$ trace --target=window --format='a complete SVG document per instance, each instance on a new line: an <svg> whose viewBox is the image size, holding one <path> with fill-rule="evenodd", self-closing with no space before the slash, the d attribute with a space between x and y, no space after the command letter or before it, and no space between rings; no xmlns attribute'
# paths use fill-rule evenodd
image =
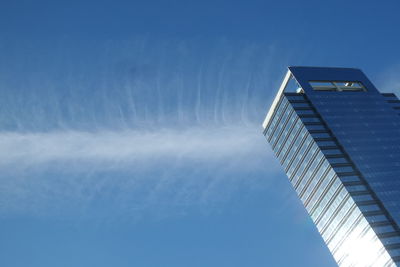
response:
<svg viewBox="0 0 400 267"><path fill-rule="evenodd" d="M314 111L311 109L296 109L296 113L299 115L307 115L314 114Z"/></svg>
<svg viewBox="0 0 400 267"><path fill-rule="evenodd" d="M294 101L299 100L305 100L304 96L302 95L297 95L299 94L293 95L285 94L286 97L290 100L296 100Z"/></svg>
<svg viewBox="0 0 400 267"><path fill-rule="evenodd" d="M389 252L389 253L392 257L396 256L396 257L400 256L400 249L396 248L398 249L391 249Z"/></svg>
<svg viewBox="0 0 400 267"><path fill-rule="evenodd" d="M337 146L335 142L333 141L317 141L318 146L322 147L329 146Z"/></svg>
<svg viewBox="0 0 400 267"><path fill-rule="evenodd" d="M362 212L366 212L379 211L380 209L378 205L372 204L373 205L359 206L359 207Z"/></svg>
<svg viewBox="0 0 400 267"><path fill-rule="evenodd" d="M375 226L374 228L375 232L379 234L391 232L394 232L395 230L392 225L387 225L385 226Z"/></svg>
<svg viewBox="0 0 400 267"><path fill-rule="evenodd" d="M330 158L328 159L331 164L339 164L348 163L347 159L343 157L338 157L340 158Z"/></svg>
<svg viewBox="0 0 400 267"><path fill-rule="evenodd" d="M385 245L395 244L399 244L400 242L400 237L398 236L394 236L392 237L385 237L381 239Z"/></svg>
<svg viewBox="0 0 400 267"><path fill-rule="evenodd" d="M370 201L374 200L371 195L367 194L363 195L356 195L352 196L353 200L356 202L366 201Z"/></svg>
<svg viewBox="0 0 400 267"><path fill-rule="evenodd" d="M360 181L360 178L356 175L344 175L342 174L339 176L342 182L356 182Z"/></svg>
<svg viewBox="0 0 400 267"><path fill-rule="evenodd" d="M346 186L346 189L350 192L366 191L367 191L367 188L363 185L352 185L350 186ZM364 211L368 211L370 210L366 210Z"/></svg>
<svg viewBox="0 0 400 267"><path fill-rule="evenodd" d="M319 118L317 117L305 117L300 119L305 123L321 122Z"/></svg>
<svg viewBox="0 0 400 267"><path fill-rule="evenodd" d="M375 223L376 222L387 222L388 220L386 216L381 214L377 215L372 215L367 217L368 221Z"/></svg>
<svg viewBox="0 0 400 267"><path fill-rule="evenodd" d="M295 108L299 108L297 107L304 108L309 108L310 106L311 105L307 102L294 102L290 104Z"/></svg>
<svg viewBox="0 0 400 267"><path fill-rule="evenodd" d="M355 170L350 166L335 166L334 169L336 172L341 173L345 173L354 172Z"/></svg>
<svg viewBox="0 0 400 267"><path fill-rule="evenodd" d="M312 137L315 138L331 138L330 134L328 133L320 133L316 132L318 133L311 133Z"/></svg>
<svg viewBox="0 0 400 267"><path fill-rule="evenodd" d="M315 130L319 131L319 130L323 131L321 130L326 130L324 126L325 125L319 124L315 125L306 125L307 129L312 131Z"/></svg>
<svg viewBox="0 0 400 267"><path fill-rule="evenodd" d="M312 88L317 91L367 91L365 87L363 86L361 82L353 81L311 81L309 82Z"/></svg>
<svg viewBox="0 0 400 267"><path fill-rule="evenodd" d="M341 150L337 149L327 149L325 150L324 148L323 153L326 155L342 155L342 154Z"/></svg>

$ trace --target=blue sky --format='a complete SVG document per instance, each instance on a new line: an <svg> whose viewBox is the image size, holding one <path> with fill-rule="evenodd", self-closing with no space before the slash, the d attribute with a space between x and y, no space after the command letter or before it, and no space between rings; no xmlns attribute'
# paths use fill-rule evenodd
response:
<svg viewBox="0 0 400 267"><path fill-rule="evenodd" d="M360 67L382 91L400 92L398 49L400 45L398 13L400 5L394 1L321 1L87 1L1 1L0 9L0 266L300 266L336 266L333 260L262 135L261 124L288 65Z"/></svg>

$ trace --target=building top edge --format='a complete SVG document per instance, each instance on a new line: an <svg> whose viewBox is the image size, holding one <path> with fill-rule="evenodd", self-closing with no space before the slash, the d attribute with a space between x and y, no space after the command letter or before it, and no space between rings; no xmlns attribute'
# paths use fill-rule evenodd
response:
<svg viewBox="0 0 400 267"><path fill-rule="evenodd" d="M289 66L286 75L275 97L262 125L264 130L266 129L275 110L280 98L284 91L290 79L294 78L305 94L310 95L317 94L310 85L310 81L355 81L361 83L367 93L379 93L379 92L362 71L357 68L335 67L324 67L302 66Z"/></svg>
<svg viewBox="0 0 400 267"><path fill-rule="evenodd" d="M279 101L281 96L283 93L292 75L291 71L289 70L288 70L282 83L274 99L270 108L262 125L264 130L266 129Z"/></svg>

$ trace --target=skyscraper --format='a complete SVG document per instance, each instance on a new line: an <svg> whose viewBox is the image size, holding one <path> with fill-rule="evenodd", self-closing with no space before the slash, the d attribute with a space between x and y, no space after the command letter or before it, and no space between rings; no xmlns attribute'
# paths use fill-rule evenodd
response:
<svg viewBox="0 0 400 267"><path fill-rule="evenodd" d="M393 93L380 93L360 70L347 68L290 67L288 71L263 124L264 134L284 169L291 183L312 219L339 266L400 266L400 101Z"/></svg>

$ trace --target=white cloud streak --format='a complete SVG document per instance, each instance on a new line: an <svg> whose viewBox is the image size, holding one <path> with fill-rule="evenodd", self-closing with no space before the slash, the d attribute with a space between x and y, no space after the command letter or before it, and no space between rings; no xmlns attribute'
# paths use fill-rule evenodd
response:
<svg viewBox="0 0 400 267"><path fill-rule="evenodd" d="M195 42L170 41L154 42L139 38L128 42L99 44L87 43L65 43L47 52L50 56L36 64L35 50L27 47L23 58L9 58L10 53L0 51L0 55L10 60L0 62L0 162L0 214L16 213L21 214L37 213L42 216L53 213L81 213L90 214L103 211L106 217L118 210L122 214L138 215L154 209L159 213L162 208L148 208L165 206L189 207L227 200L232 193L242 190L257 190L269 183L268 177L275 173L277 164L263 138L260 125L265 113L266 101L272 97L275 82L269 79L271 67L276 55L274 47L268 44L235 44L225 41L201 47ZM83 55L77 51L87 51Z"/></svg>
<svg viewBox="0 0 400 267"><path fill-rule="evenodd" d="M187 208L201 206L208 210L215 203L228 201L232 194L245 190L260 190L272 181L268 176L276 172L277 165L268 149L265 141L260 132L251 127L241 126L231 127L195 127L183 129L136 130L92 132L69 131L41 133L0 133L0 170L2 174L0 189L0 214L34 214L40 216L82 216L86 219L101 216L103 220L122 215L126 218L136 218L150 212L157 216L166 212L170 215L175 212L181 212ZM98 204L102 208L95 208Z"/></svg>
<svg viewBox="0 0 400 267"><path fill-rule="evenodd" d="M183 129L168 129L148 130L142 129L118 131L98 131L94 132L74 131L60 131L41 133L34 133L6 132L0 133L0 166L17 165L27 166L50 163L54 161L78 162L115 162L126 163L166 159L181 159L207 161L211 162L228 158L245 157L258 154L267 149L266 145L260 147L261 130L257 131L258 126L250 127L242 125L235 127L195 127Z"/></svg>

